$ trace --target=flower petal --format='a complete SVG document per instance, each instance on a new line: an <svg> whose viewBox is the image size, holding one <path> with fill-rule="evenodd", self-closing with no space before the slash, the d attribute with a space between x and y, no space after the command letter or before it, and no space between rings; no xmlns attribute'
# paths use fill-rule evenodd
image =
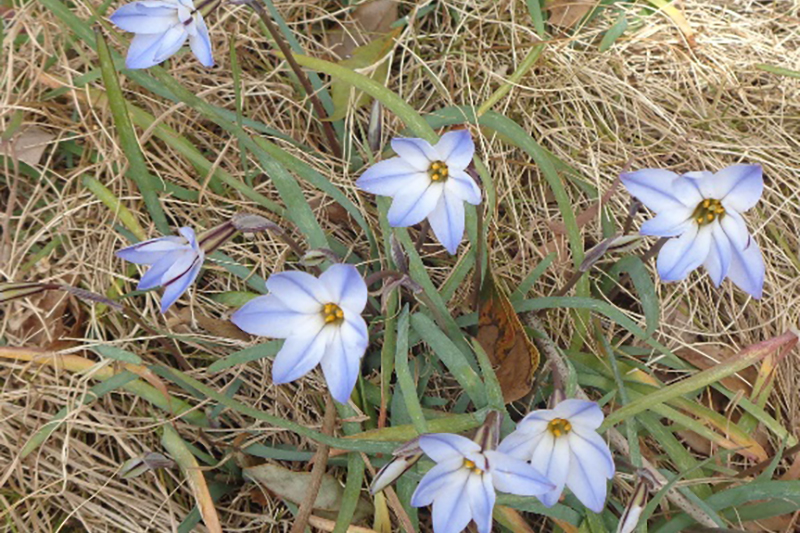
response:
<svg viewBox="0 0 800 533"><path fill-rule="evenodd" d="M165 33L159 33L157 34L136 34L132 40L126 58L126 67L130 69L141 69L148 68L157 64L161 61L154 60L159 48Z"/></svg>
<svg viewBox="0 0 800 533"><path fill-rule="evenodd" d="M594 430L579 425L573 427L568 436L570 447L573 453L577 455L587 464L592 465L592 470L609 479L613 477L615 470L615 464L609 447L605 440Z"/></svg>
<svg viewBox="0 0 800 533"><path fill-rule="evenodd" d="M640 234L645 235L650 235L662 237L671 237L679 235L685 232L694 222L692 218L693 210L684 207L660 211L654 218L648 220L643 223L640 229Z"/></svg>
<svg viewBox="0 0 800 533"><path fill-rule="evenodd" d="M569 437L571 458L567 486L580 501L588 508L596 513L600 513L605 505L607 489L607 479L613 477L614 467L610 452L606 444L596 433L571 431ZM599 443L594 441L599 439Z"/></svg>
<svg viewBox="0 0 800 533"><path fill-rule="evenodd" d="M155 262L141 278L137 286L137 290L148 290L161 285L166 281L165 275L180 258L188 252L181 250L173 252L164 254L159 260Z"/></svg>
<svg viewBox="0 0 800 533"><path fill-rule="evenodd" d="M670 239L662 248L657 259L657 268L659 275L663 281L678 281L683 279L693 270L702 264L708 255L711 243L711 226L700 228L694 223L681 237Z"/></svg>
<svg viewBox="0 0 800 533"><path fill-rule="evenodd" d="M638 171L620 174L620 179L629 192L647 207L656 212L677 208L685 207L683 203L673 195L672 185L678 175L670 171L658 169L643 169Z"/></svg>
<svg viewBox="0 0 800 533"><path fill-rule="evenodd" d="M393 196L407 187L415 180L421 180L426 184L430 181L426 172L420 172L400 157L395 157L375 164L368 168L359 178L356 183L357 187L369 193L385 196Z"/></svg>
<svg viewBox="0 0 800 533"><path fill-rule="evenodd" d="M456 480L444 490L438 493L433 503L433 529L435 533L459 533L468 525L472 518L472 513L467 492L467 482L470 472L464 469L468 477L462 481L460 479Z"/></svg>
<svg viewBox="0 0 800 533"><path fill-rule="evenodd" d="M492 474L486 473L480 475L473 473L468 477L466 485L466 491L473 520L477 526L478 533L491 533L493 520L492 513L496 497L494 487L492 483Z"/></svg>
<svg viewBox="0 0 800 533"><path fill-rule="evenodd" d="M418 171L427 172L432 162L438 159L438 155L436 151L427 141L417 138L394 138L391 142L392 149L405 161L413 168Z"/></svg>
<svg viewBox="0 0 800 533"><path fill-rule="evenodd" d="M480 445L469 439L459 435L444 433L436 433L419 436L419 447L433 460L437 462L442 462L457 457L463 459L466 454L480 451Z"/></svg>
<svg viewBox="0 0 800 533"><path fill-rule="evenodd" d="M283 301L273 294L258 296L246 303L231 316L231 320L237 327L250 334L274 338L286 338L296 333L305 331L309 324L317 324L318 314L304 314L290 308Z"/></svg>
<svg viewBox="0 0 800 533"><path fill-rule="evenodd" d="M463 457L460 456L437 464L427 472L420 482L411 499L411 505L414 507L422 507L431 504L443 487L447 488L467 482L466 478L469 474L468 470L463 468Z"/></svg>
<svg viewBox="0 0 800 533"><path fill-rule="evenodd" d="M153 264L169 253L188 248L186 240L178 236L165 236L141 242L117 251L114 255L126 261L137 264Z"/></svg>
<svg viewBox="0 0 800 533"><path fill-rule="evenodd" d="M570 468L570 451L568 440L564 437L555 438L550 432L546 432L540 442L532 454L531 465L548 479L556 488L539 496L538 497L544 505L549 507L557 503L566 483Z"/></svg>
<svg viewBox="0 0 800 533"><path fill-rule="evenodd" d="M719 221L712 222L712 240L709 254L704 263L704 264L714 285L718 287L727 274L731 259L731 244Z"/></svg>
<svg viewBox="0 0 800 533"><path fill-rule="evenodd" d="M556 487L537 470L525 461L512 457L499 451L490 450L484 452L489 464L494 486L497 490L508 493L525 496L536 496L552 490Z"/></svg>
<svg viewBox="0 0 800 533"><path fill-rule="evenodd" d="M308 331L293 335L287 339L275 358L272 369L273 383L280 384L291 382L305 375L318 365L324 355L333 331L332 328L322 327L323 323L321 317L316 325L320 328L315 331L309 326Z"/></svg>
<svg viewBox="0 0 800 533"><path fill-rule="evenodd" d="M213 67L215 63L214 61L208 28L202 16L198 13L194 16L195 22L196 33L189 36L190 47L193 53L204 67Z"/></svg>
<svg viewBox="0 0 800 533"><path fill-rule="evenodd" d="M176 53L181 48L188 38L189 35L185 27L181 23L171 28L164 33L157 52L156 53L154 59L157 63L161 63Z"/></svg>
<svg viewBox="0 0 800 533"><path fill-rule="evenodd" d="M450 131L444 134L434 148L438 155L438 159L446 163L451 174L455 170L462 170L468 166L472 161L475 150L474 143L469 130L465 129L459 129Z"/></svg>
<svg viewBox="0 0 800 533"><path fill-rule="evenodd" d="M481 201L481 191L479 186L470 175L463 171L451 171L448 178L445 183L446 192L449 194L455 193L461 199L473 205L479 205Z"/></svg>
<svg viewBox="0 0 800 533"><path fill-rule="evenodd" d="M342 333L341 328L328 326L335 331L332 335L328 346L320 363L329 389L334 399L344 405L348 402L360 372L362 358L368 345L362 341L356 344L350 342Z"/></svg>
<svg viewBox="0 0 800 533"><path fill-rule="evenodd" d="M305 272L289 271L271 275L267 280L266 285L269 291L281 300L291 309L303 314L321 313L323 305L332 301L320 280Z"/></svg>
<svg viewBox="0 0 800 533"><path fill-rule="evenodd" d="M733 283L756 299L760 299L762 295L765 272L765 264L758 244L754 238L750 238L749 246L742 250L732 247L732 254L728 277Z"/></svg>
<svg viewBox="0 0 800 533"><path fill-rule="evenodd" d="M465 223L465 214L463 200L455 195L446 191L441 196L436 206L427 216L434 234L450 254L456 254L459 245L463 239Z"/></svg>
<svg viewBox="0 0 800 533"><path fill-rule="evenodd" d="M716 173L713 178L713 184L716 194L715 198L721 199L726 207L741 212L747 211L755 205L762 195L764 183L762 167L758 165L747 165L741 164L727 167Z"/></svg>
<svg viewBox="0 0 800 533"><path fill-rule="evenodd" d="M577 399L566 399L557 404L553 410L557 418L562 418L566 419L573 425L577 424L585 428L593 430L599 427L602 423L604 416L600 407L596 402Z"/></svg>
<svg viewBox="0 0 800 533"><path fill-rule="evenodd" d="M738 213L734 211L726 211L725 215L720 219L720 223L733 248L743 250L749 245L751 238L745 222L742 216Z"/></svg>
<svg viewBox="0 0 800 533"><path fill-rule="evenodd" d="M358 271L354 266L346 264L334 264L327 269L319 278L334 302L346 310L359 315L365 308L368 296L368 290L364 280Z"/></svg>
<svg viewBox="0 0 800 533"><path fill-rule="evenodd" d="M140 34L162 34L179 21L176 7L166 2L133 2L120 7L109 17L110 21L122 30Z"/></svg>
<svg viewBox="0 0 800 533"><path fill-rule="evenodd" d="M533 420L526 422L523 420L518 424L517 429L505 437L500 443L497 449L500 452L514 458L526 461L530 460L534 451L547 433L547 421L537 420Z"/></svg>
<svg viewBox="0 0 800 533"><path fill-rule="evenodd" d="M416 180L400 193L396 195L388 212L388 221L392 227L407 227L419 223L433 211L444 191L444 186L441 182L435 183L428 178L427 182L420 180Z"/></svg>
<svg viewBox="0 0 800 533"><path fill-rule="evenodd" d="M167 309L182 295L195 280L198 276L203 263L202 258L192 252L193 259L190 267L176 277L172 277L165 282L165 290L162 297L161 308L161 313L166 313ZM165 278L170 277L170 273L172 268L165 274ZM179 262L172 266L178 265Z"/></svg>

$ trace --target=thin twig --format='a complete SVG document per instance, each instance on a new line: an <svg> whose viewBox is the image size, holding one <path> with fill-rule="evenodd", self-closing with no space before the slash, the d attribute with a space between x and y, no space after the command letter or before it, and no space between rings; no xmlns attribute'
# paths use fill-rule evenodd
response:
<svg viewBox="0 0 800 533"><path fill-rule="evenodd" d="M325 472L328 460L329 446L320 443L313 458L314 465L311 472L311 478L309 487L304 500L299 507L298 512L290 533L303 533L313 510L321 485L323 476ZM334 425L336 418L336 409L330 394L328 392L326 399L325 415L323 422L322 433L325 435L332 435Z"/></svg>
<svg viewBox="0 0 800 533"><path fill-rule="evenodd" d="M243 2L250 6L259 16L272 36L281 52L306 92L319 119L329 147L336 158L342 159L342 150L331 124L328 120L328 116L308 77L296 61L290 48L262 4L257 0L247 0Z"/></svg>

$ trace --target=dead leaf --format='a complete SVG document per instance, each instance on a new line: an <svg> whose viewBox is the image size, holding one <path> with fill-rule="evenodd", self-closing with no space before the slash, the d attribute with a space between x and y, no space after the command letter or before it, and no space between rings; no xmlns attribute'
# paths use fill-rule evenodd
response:
<svg viewBox="0 0 800 533"><path fill-rule="evenodd" d="M549 0L546 4L546 10L550 11L549 23L563 29L569 29L576 25L596 4L596 0Z"/></svg>
<svg viewBox="0 0 800 533"><path fill-rule="evenodd" d="M391 31L391 25L398 19L398 6L396 0L376 0L364 3L355 8L351 14L352 23L341 23L346 29L332 31L327 34L327 42L330 49L338 58L345 59L351 57L356 48L384 35Z"/></svg>
<svg viewBox="0 0 800 533"><path fill-rule="evenodd" d="M0 154L5 155L18 160L32 166L38 165L48 145L56 137L46 130L36 127L28 127L12 137L9 141L0 141Z"/></svg>
<svg viewBox="0 0 800 533"><path fill-rule="evenodd" d="M265 489L281 498L299 504L303 502L310 484L312 474L308 472L297 472L272 464L264 464L256 466L243 468L244 477L256 483L260 488ZM341 504L344 489L335 477L328 474L324 474L313 508L319 516L336 518ZM363 498L359 498L353 522L358 522L373 514L373 505Z"/></svg>
<svg viewBox="0 0 800 533"><path fill-rule="evenodd" d="M494 367L506 404L525 396L532 388L535 372L539 365L540 358L538 350L528 337L509 299L497 285L491 271L487 271L479 296L479 318L477 339Z"/></svg>

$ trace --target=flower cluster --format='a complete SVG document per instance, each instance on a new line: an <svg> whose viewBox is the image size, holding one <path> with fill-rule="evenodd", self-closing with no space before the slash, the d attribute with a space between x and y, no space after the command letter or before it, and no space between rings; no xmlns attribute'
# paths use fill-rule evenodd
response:
<svg viewBox="0 0 800 533"><path fill-rule="evenodd" d="M372 492L382 490L411 467L422 453L437 463L423 477L410 500L414 507L433 505L433 528L436 533L459 533L473 520L480 533L490 533L492 524L492 513L497 491L523 496L536 496L547 508L556 505L566 485L587 508L600 513L605 505L608 480L614 476L615 468L610 449L596 431L604 417L596 402L572 399L563 401L550 410L538 410L527 415L509 435L496 446L488 439L482 444L458 435L446 434L425 434L398 449L393 460L380 471L373 482Z"/></svg>

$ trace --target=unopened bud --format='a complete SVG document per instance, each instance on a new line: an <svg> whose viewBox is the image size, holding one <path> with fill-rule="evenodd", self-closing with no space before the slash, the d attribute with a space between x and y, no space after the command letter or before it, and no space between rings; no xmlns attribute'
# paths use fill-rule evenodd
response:
<svg viewBox="0 0 800 533"><path fill-rule="evenodd" d="M175 463L164 455L156 452L149 452L142 456L130 459L124 463L120 471L120 476L124 479L130 479L135 478L147 472L147 471L173 467Z"/></svg>

